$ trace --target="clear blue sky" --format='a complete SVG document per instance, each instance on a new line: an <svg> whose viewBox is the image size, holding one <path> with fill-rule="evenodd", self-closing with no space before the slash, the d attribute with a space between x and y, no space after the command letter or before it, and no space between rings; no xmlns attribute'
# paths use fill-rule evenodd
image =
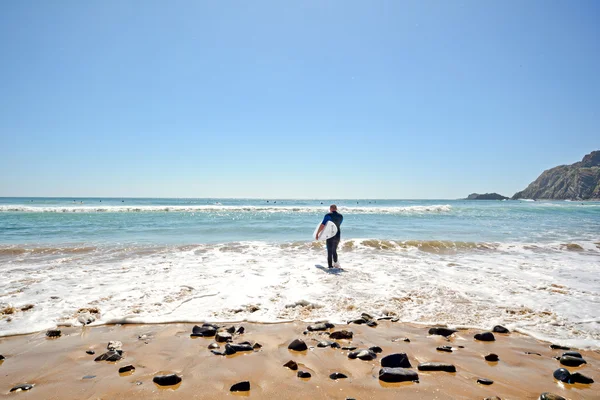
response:
<svg viewBox="0 0 600 400"><path fill-rule="evenodd" d="M524 188L546 168L577 161L600 146L600 7L599 1L278 1L25 1L0 1L0 196L89 196L379 198L457 198L473 192L498 192L509 196Z"/></svg>

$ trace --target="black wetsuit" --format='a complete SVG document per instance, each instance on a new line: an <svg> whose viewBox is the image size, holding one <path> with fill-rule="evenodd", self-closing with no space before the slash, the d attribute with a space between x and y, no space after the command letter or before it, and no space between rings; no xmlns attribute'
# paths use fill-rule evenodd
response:
<svg viewBox="0 0 600 400"><path fill-rule="evenodd" d="M327 214L324 218L322 223L325 224L329 221L332 221L336 226L338 230L337 234L331 238L326 240L328 264L329 268L333 268L333 264L338 262L337 248L339 244L341 237L341 231L340 226L343 220L343 216L336 211Z"/></svg>

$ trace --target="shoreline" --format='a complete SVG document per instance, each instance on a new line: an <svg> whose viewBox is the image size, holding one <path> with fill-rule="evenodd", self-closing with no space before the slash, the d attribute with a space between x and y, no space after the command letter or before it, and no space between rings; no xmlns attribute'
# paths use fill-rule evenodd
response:
<svg viewBox="0 0 600 400"><path fill-rule="evenodd" d="M562 366L553 356L559 356L566 351L550 349L550 344L521 333L494 333L495 342L484 342L474 339L474 335L483 331L474 329L460 329L448 338L438 335L429 335L428 326L379 320L377 326L339 324L326 331L305 331L310 323L298 321L269 324L244 322L216 324L225 328L233 325L236 331L244 326L244 333L232 335L233 343L248 342L262 345L251 351L229 355L214 355L207 346L216 341L214 337L191 337L194 323L142 324L124 324L78 327L60 327L61 337L48 339L46 332L0 337L0 352L5 358L0 364L1 380L0 397L16 395L8 391L21 383L35 384L28 394L45 399L116 398L120 397L143 398L222 398L241 395L257 398L299 399L314 398L372 398L465 399L498 397L502 399L537 399L541 393L549 392L571 399L587 399L600 398L596 385L600 375L600 350L580 350L587 363L577 367ZM405 352L420 382L386 383L378 379L382 357ZM343 347L353 346L359 350L377 346L383 350L372 360L349 359L350 350L316 346L322 340L329 340ZM552 372L562 367L573 373L578 372L597 381L590 384L570 384L557 381ZM122 341L123 359L115 363L93 360L106 351L109 341ZM427 362L439 362L455 364L456 373L419 371L418 364ZM161 387L152 381L155 376L164 373L175 373L183 379L178 385ZM309 379L297 378L297 372L282 366L290 360L297 361L300 370L312 373ZM229 392L231 385L242 381L250 381L250 392ZM309 350L297 352L287 348L294 339L303 339ZM351 340L329 338L329 333L343 330L354 332ZM489 362L483 358L490 353L498 354L499 362ZM120 375L118 369L131 364L136 370ZM349 378L333 380L328 376L336 371ZM492 385L476 383L479 378L492 379ZM439 346L450 346L452 352L436 350ZM218 353L224 351L225 343L219 343ZM95 351L94 355L86 354L87 349Z"/></svg>

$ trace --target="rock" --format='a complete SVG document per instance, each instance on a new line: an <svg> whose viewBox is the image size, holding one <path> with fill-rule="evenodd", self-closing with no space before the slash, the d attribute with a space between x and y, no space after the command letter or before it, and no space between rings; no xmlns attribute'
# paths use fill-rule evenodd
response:
<svg viewBox="0 0 600 400"><path fill-rule="evenodd" d="M545 392L540 395L539 400L567 400L563 397L552 393L546 392Z"/></svg>
<svg viewBox="0 0 600 400"><path fill-rule="evenodd" d="M153 378L153 382L160 386L171 386L179 384L182 380L183 379L179 376L175 374L170 374L168 375L158 375Z"/></svg>
<svg viewBox="0 0 600 400"><path fill-rule="evenodd" d="M115 362L120 360L124 357L122 357L122 353L120 353L117 351L109 351L105 353L97 357L93 360L97 362L100 361Z"/></svg>
<svg viewBox="0 0 600 400"><path fill-rule="evenodd" d="M550 344L550 348L556 350L570 350L570 348L568 347L552 344L551 346Z"/></svg>
<svg viewBox="0 0 600 400"><path fill-rule="evenodd" d="M525 354L529 355L533 355L542 356L540 353L534 352L527 352L529 351L525 352Z"/></svg>
<svg viewBox="0 0 600 400"><path fill-rule="evenodd" d="M95 353L95 351L93 350L88 350L85 352L89 355L94 355Z"/></svg>
<svg viewBox="0 0 600 400"><path fill-rule="evenodd" d="M0 355L0 361L5 360L5 357L2 355Z"/></svg>
<svg viewBox="0 0 600 400"><path fill-rule="evenodd" d="M308 348L306 344L303 340L299 339L296 339L290 343L288 347L289 350L298 351L304 351Z"/></svg>
<svg viewBox="0 0 600 400"><path fill-rule="evenodd" d="M497 396L492 396L494 397L487 397L483 399L485 400L502 400L501 398Z"/></svg>
<svg viewBox="0 0 600 400"><path fill-rule="evenodd" d="M362 318L358 318L358 319L348 321L347 324L356 324L360 325L362 324L366 324L368 321Z"/></svg>
<svg viewBox="0 0 600 400"><path fill-rule="evenodd" d="M570 351L562 354L563 358L565 356L569 356L583 359L583 356L578 352Z"/></svg>
<svg viewBox="0 0 600 400"><path fill-rule="evenodd" d="M107 350L111 351L115 351L123 349L122 348L122 342L118 341L109 341L108 345L107 346Z"/></svg>
<svg viewBox="0 0 600 400"><path fill-rule="evenodd" d="M375 320L374 319L374 317L367 313L361 313L361 318L362 318L367 321Z"/></svg>
<svg viewBox="0 0 600 400"><path fill-rule="evenodd" d="M335 342L325 340L320 342L317 345L317 347L322 348L327 347L331 347Z"/></svg>
<svg viewBox="0 0 600 400"><path fill-rule="evenodd" d="M576 372L570 375L569 383L573 383L590 384L594 382L595 381L591 378L586 376L578 372Z"/></svg>
<svg viewBox="0 0 600 400"><path fill-rule="evenodd" d="M335 327L333 324L326 322L325 323L321 323L310 325L307 328L308 331L325 331L329 329L331 329Z"/></svg>
<svg viewBox="0 0 600 400"><path fill-rule="evenodd" d="M452 372L456 372L456 369L454 365L450 364L428 362L430 363L420 363L418 366L418 370L423 371L437 371Z"/></svg>
<svg viewBox="0 0 600 400"><path fill-rule="evenodd" d="M371 350L373 352L378 354L383 352L382 348L378 346L373 346L368 349Z"/></svg>
<svg viewBox="0 0 600 400"><path fill-rule="evenodd" d="M231 386L230 391L233 392L243 392L250 391L250 382L248 381L241 381L243 382L239 382Z"/></svg>
<svg viewBox="0 0 600 400"><path fill-rule="evenodd" d="M499 358L497 354L491 353L484 357L486 361L491 362L498 362L499 360Z"/></svg>
<svg viewBox="0 0 600 400"><path fill-rule="evenodd" d="M440 346L436 348L436 350L444 352L453 352L452 347L450 346Z"/></svg>
<svg viewBox="0 0 600 400"><path fill-rule="evenodd" d="M232 336L231 333L225 332L217 332L215 336L215 340L218 342L228 342L232 340Z"/></svg>
<svg viewBox="0 0 600 400"><path fill-rule="evenodd" d="M406 353L397 353L391 354L386 356L381 359L381 366L385 368L412 368L410 362Z"/></svg>
<svg viewBox="0 0 600 400"><path fill-rule="evenodd" d="M219 351L212 349L214 350L210 350L212 354L218 355L221 356L228 355L225 352ZM234 354L236 353L231 353Z"/></svg>
<svg viewBox="0 0 600 400"><path fill-rule="evenodd" d="M378 324L376 321L369 321L368 323L367 321L367 326L371 327L375 327L379 325Z"/></svg>
<svg viewBox="0 0 600 400"><path fill-rule="evenodd" d="M283 366L295 371L296 370L298 370L298 365L295 361L291 360L289 361L283 365Z"/></svg>
<svg viewBox="0 0 600 400"><path fill-rule="evenodd" d="M477 380L477 383L484 385L490 385L494 383L493 380L488 379L484 378L481 378Z"/></svg>
<svg viewBox="0 0 600 400"><path fill-rule="evenodd" d="M253 349L256 350L261 349L263 346L259 343L254 343L252 346Z"/></svg>
<svg viewBox="0 0 600 400"><path fill-rule="evenodd" d="M244 327L240 327L236 332L238 334L243 334L245 332L245 328Z"/></svg>
<svg viewBox="0 0 600 400"><path fill-rule="evenodd" d="M450 336L451 335L456 332L458 331L456 330L450 329L442 327L433 327L435 328L430 328L428 332L430 336L431 335L440 335L446 337Z"/></svg>
<svg viewBox="0 0 600 400"><path fill-rule="evenodd" d="M506 328L500 325L495 325L492 331L492 332L497 333L507 334L511 332Z"/></svg>
<svg viewBox="0 0 600 400"><path fill-rule="evenodd" d="M474 337L476 340L485 341L495 341L495 337L494 337L493 333L489 332L485 332L483 333L475 334Z"/></svg>
<svg viewBox="0 0 600 400"><path fill-rule="evenodd" d="M61 336L61 330L49 330L46 332L46 336L50 338L57 338Z"/></svg>
<svg viewBox="0 0 600 400"><path fill-rule="evenodd" d="M379 380L390 383L410 381L417 382L419 381L418 374L414 371L409 369L401 368L393 368L385 367L380 369L379 374Z"/></svg>
<svg viewBox="0 0 600 400"><path fill-rule="evenodd" d="M232 355L238 352L243 352L252 351L254 350L252 346L248 344L237 344L227 343L225 346L225 354L228 355Z"/></svg>
<svg viewBox="0 0 600 400"><path fill-rule="evenodd" d="M583 358L576 357L570 356L564 356L559 359L561 364L566 366L575 367L579 366L579 365L587 363Z"/></svg>
<svg viewBox="0 0 600 400"><path fill-rule="evenodd" d="M345 374L337 372L335 372L329 375L330 379L335 380L348 378L347 377Z"/></svg>
<svg viewBox="0 0 600 400"><path fill-rule="evenodd" d="M352 331L342 330L340 331L336 331L332 333L331 332L330 338L338 340L339 339L352 339L353 337L353 333Z"/></svg>
<svg viewBox="0 0 600 400"><path fill-rule="evenodd" d="M374 359L378 357L377 356L376 353L370 350L362 350L360 351L359 351L356 357L357 358L362 360L369 361Z"/></svg>
<svg viewBox="0 0 600 400"><path fill-rule="evenodd" d="M469 195L468 196L465 200L508 200L509 198L498 194L496 193L489 193L483 194L473 193Z"/></svg>
<svg viewBox="0 0 600 400"><path fill-rule="evenodd" d="M34 384L30 384L24 383L26 384L20 384L10 389L10 392L14 392L25 391L31 390L34 386Z"/></svg>
<svg viewBox="0 0 600 400"><path fill-rule="evenodd" d="M218 343L214 342L210 344L209 343L208 349L212 349L211 350L215 349L219 349L220 347L220 345Z"/></svg>
<svg viewBox="0 0 600 400"><path fill-rule="evenodd" d="M569 371L564 368L560 368L556 370L555 370L553 374L553 377L558 380L564 382L568 382L571 375Z"/></svg>
<svg viewBox="0 0 600 400"><path fill-rule="evenodd" d="M236 330L235 327L236 326L232 326L228 328L227 327L226 332L230 334L234 334Z"/></svg>
<svg viewBox="0 0 600 400"><path fill-rule="evenodd" d="M400 338L392 339L392 342L398 342L402 341L403 342L410 343L410 339L405 337L406 338Z"/></svg>
<svg viewBox="0 0 600 400"><path fill-rule="evenodd" d="M215 336L217 332L217 328L212 325L206 324L202 326L194 326L193 329L192 334L189 336L196 337L213 337Z"/></svg>
<svg viewBox="0 0 600 400"><path fill-rule="evenodd" d="M118 372L121 374L122 373L130 372L131 371L135 371L135 367L132 365L126 365L128 366L121 367Z"/></svg>
<svg viewBox="0 0 600 400"><path fill-rule="evenodd" d="M331 348L337 348L339 349L341 347L337 342L333 342L331 345Z"/></svg>
<svg viewBox="0 0 600 400"><path fill-rule="evenodd" d="M312 376L309 372L303 371L298 371L297 376L300 378L310 378Z"/></svg>
<svg viewBox="0 0 600 400"><path fill-rule="evenodd" d="M357 349L357 347L355 346L345 346L340 349L348 351L353 351Z"/></svg>
<svg viewBox="0 0 600 400"><path fill-rule="evenodd" d="M83 376L82 379L85 380L92 379L96 377L96 375L85 375L87 376Z"/></svg>

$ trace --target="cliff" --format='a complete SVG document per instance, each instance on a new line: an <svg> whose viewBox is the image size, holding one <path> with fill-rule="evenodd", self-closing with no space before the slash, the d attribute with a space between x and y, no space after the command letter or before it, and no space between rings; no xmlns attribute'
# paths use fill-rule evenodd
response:
<svg viewBox="0 0 600 400"><path fill-rule="evenodd" d="M600 151L595 151L583 157L582 161L569 165L563 165L555 167L545 171L533 182L524 190L516 193L511 199L541 199L570 200L585 200L600 199Z"/></svg>

